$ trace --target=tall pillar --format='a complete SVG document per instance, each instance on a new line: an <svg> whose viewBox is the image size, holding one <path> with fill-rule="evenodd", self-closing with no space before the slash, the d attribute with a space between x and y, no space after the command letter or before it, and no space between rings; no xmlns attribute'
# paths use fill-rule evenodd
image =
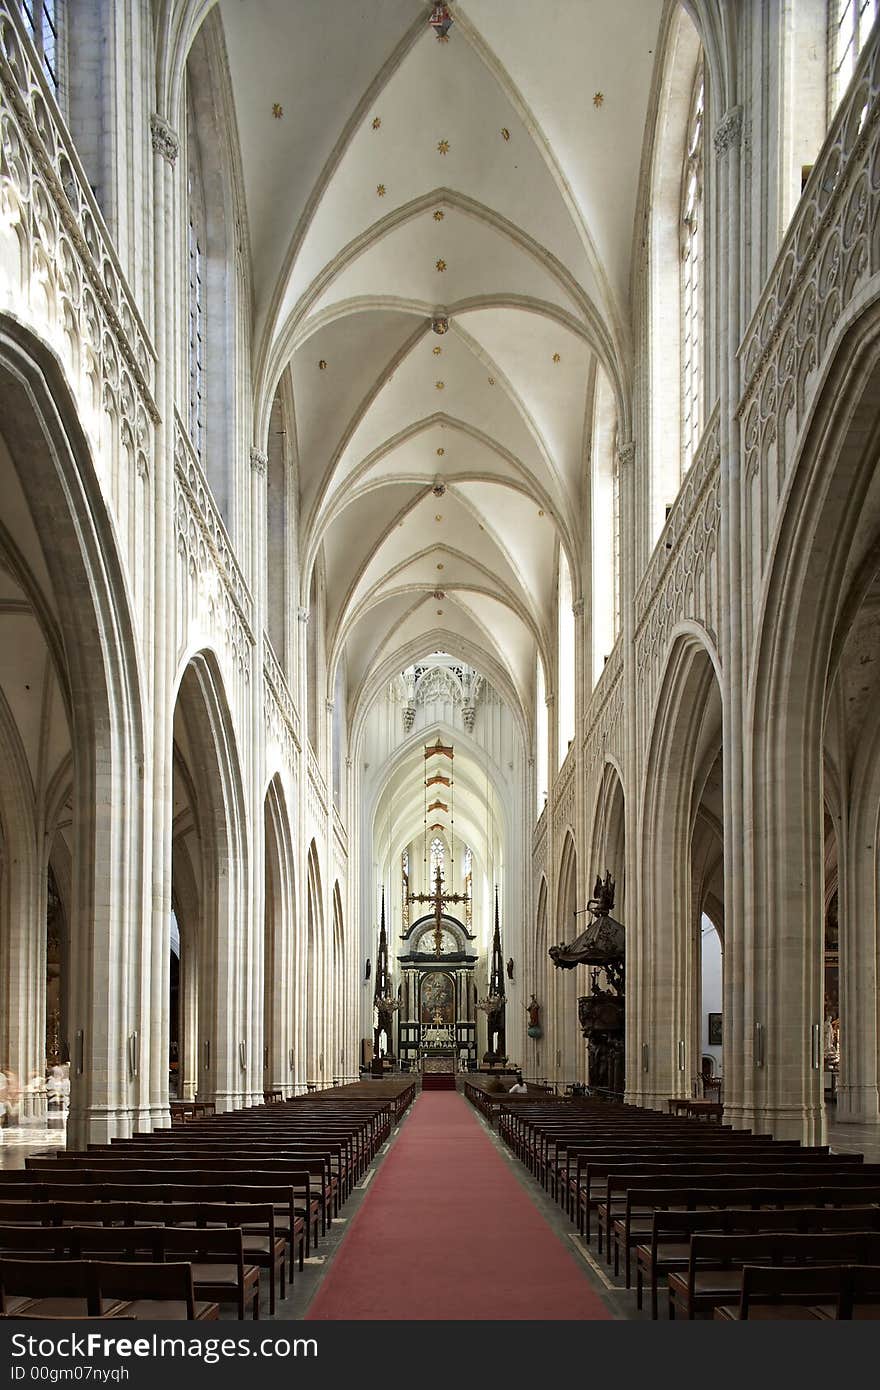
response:
<svg viewBox="0 0 880 1390"><path fill-rule="evenodd" d="M840 1005L840 1070L835 1118L838 1123L877 1124L880 1119L880 1075L878 1071L878 1020L877 1003L878 971L877 860L875 837L877 806L876 777L864 779L857 774L852 820L842 817L838 832L838 890Z"/></svg>
<svg viewBox="0 0 880 1390"><path fill-rule="evenodd" d="M150 123L153 164L154 339L157 353L156 402L159 418L153 474L154 550L152 630L153 671L152 746L152 910L148 1071L149 1083L147 1129L170 1126L169 1102L170 974L172 873L174 647L175 643L174 445L175 351L174 328L177 320L175 208L175 168L180 149L177 134L162 116L154 113Z"/></svg>
<svg viewBox="0 0 880 1390"><path fill-rule="evenodd" d="M250 1105L262 1103L264 1089L269 1085L282 1085L271 1080L273 1074L284 1076L284 1040L273 1038L274 1055L268 1059L269 1067L264 1067L265 1012L265 949L266 859L264 801L265 769L264 682L263 676L267 578L267 523L268 507L267 484L268 456L257 447L250 447L250 533L252 544L251 582L255 617L254 676L250 690L251 750L251 797L252 813L249 947L245 1029L246 1033L248 1070L245 1080L243 1104Z"/></svg>
<svg viewBox="0 0 880 1390"><path fill-rule="evenodd" d="M747 872L744 793L743 699L744 663L742 615L743 556L741 552L742 522L742 488L739 422L736 413L740 396L740 376L737 352L742 326L741 290L743 215L741 204L741 166L742 106L733 106L718 123L713 140L718 184L719 249L718 260L719 283L727 290L719 296L720 490L721 507L719 560L722 685L724 897L725 939L722 1020L725 1118L738 1128L751 1126L755 1071L761 1057L754 1052L756 1012L753 990L755 959L749 948L743 884Z"/></svg>

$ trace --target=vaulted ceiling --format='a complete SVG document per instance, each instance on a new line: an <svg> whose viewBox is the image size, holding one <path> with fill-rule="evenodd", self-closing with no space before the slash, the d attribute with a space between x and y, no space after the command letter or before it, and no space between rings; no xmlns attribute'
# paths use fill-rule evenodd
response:
<svg viewBox="0 0 880 1390"><path fill-rule="evenodd" d="M255 298L254 333L259 430L265 431L278 382L289 372L300 496L299 519L305 603L314 562L324 565L328 602L327 649L331 668L344 659L350 702L367 689L375 672L439 647L504 673L524 713L532 709L536 655L552 670L557 549L568 553L575 598L581 596L593 405L600 373L610 382L621 426L627 425L631 353L629 289L634 215L661 0L456 0L447 40L437 41L424 0L371 0L369 6L313 0L261 0L258 17L244 0L219 0L242 152Z"/></svg>

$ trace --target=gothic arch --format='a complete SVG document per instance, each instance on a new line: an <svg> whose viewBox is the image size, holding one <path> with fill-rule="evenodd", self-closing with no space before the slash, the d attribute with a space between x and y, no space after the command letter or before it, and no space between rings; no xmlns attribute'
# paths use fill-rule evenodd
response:
<svg viewBox="0 0 880 1390"><path fill-rule="evenodd" d="M579 1034L577 1008L578 987L583 983L578 969L564 970L553 967L553 1045L555 1049L552 1070L557 1081L568 1083L583 1078L585 1055ZM569 942L579 933L579 920L576 914L578 903L578 855L573 831L570 827L565 832L559 863L556 899L556 941Z"/></svg>
<svg viewBox="0 0 880 1390"><path fill-rule="evenodd" d="M219 1111L237 1108L252 1096L259 1056L254 1056L255 1040L247 1035L250 1010L248 963L244 953L242 923L247 921L251 884L243 782L230 709L215 655L205 648L190 659L181 679L175 709L175 739L182 745L192 781L195 824L194 870L200 885L198 1016L199 1060L199 1097L213 1100Z"/></svg>
<svg viewBox="0 0 880 1390"><path fill-rule="evenodd" d="M263 1071L264 1089L280 1089L286 1094L295 1084L295 1057L294 1034L296 1015L295 979L294 974L296 954L295 936L297 919L296 910L295 859L289 812L281 777L276 773L270 782L264 798L264 857L265 879L264 920L264 1048Z"/></svg>
<svg viewBox="0 0 880 1390"><path fill-rule="evenodd" d="M591 885L593 875L610 871L615 881L615 917L625 921L626 863L625 804L622 780L618 766L610 758L603 766L594 800L590 846L590 857L586 866L587 878Z"/></svg>
<svg viewBox="0 0 880 1390"><path fill-rule="evenodd" d="M655 711L645 759L646 769L638 829L638 857L642 866L636 932L628 935L627 993L640 1001L638 1010L628 1018L629 1056L638 1059L636 1069L643 1103L661 1105L669 1095L690 1093L691 1079L699 1068L695 1056L699 1046L694 1008L699 914L694 898L694 833L704 779L700 773L709 757L717 758L721 743L722 706L720 686L709 646L693 631L678 633L672 644Z"/></svg>
<svg viewBox="0 0 880 1390"><path fill-rule="evenodd" d="M345 1073L345 1022L347 1014L346 1003L342 989L345 971L345 935L342 896L338 878L334 883L332 896L333 918L333 942L331 972L331 993L333 1014L332 1061L332 1076L341 1080Z"/></svg>
<svg viewBox="0 0 880 1390"><path fill-rule="evenodd" d="M0 313L0 427L12 476L4 489L4 514L22 545L24 532L33 539L36 569L21 576L59 678L70 727L73 756L73 840L70 928L71 956L70 1023L73 1057L69 1133L72 1143L127 1133L145 1095L138 1077L128 1076L125 1041L132 1031L149 1040L149 1005L140 994L150 977L149 917L143 872L145 836L142 784L144 742L138 650L127 602L127 582L89 448L59 363L53 352L13 318ZM21 509L16 513L10 486L20 490ZM98 998L111 1001L106 1011L94 1008Z"/></svg>
<svg viewBox="0 0 880 1390"><path fill-rule="evenodd" d="M307 918L304 1003L305 1007L305 1050L306 1078L308 1083L322 1086L325 1065L322 1024L325 1009L324 972L324 908L319 858L317 845L314 839L310 843L307 859Z"/></svg>
<svg viewBox="0 0 880 1390"><path fill-rule="evenodd" d="M877 574L876 546L880 530L880 478L876 464L880 434L880 303L875 294L843 326L802 437L773 545L757 634L746 716L746 754L755 791L748 815L746 928L762 951L763 970L756 975L746 1026L748 1037L758 1026L766 1031L766 1065L754 1072L754 1105L773 1118L774 1132L820 1143L825 1130L820 1071L812 1065L810 1041L823 1016L822 961L824 801L823 740L835 663L857 611L851 595L864 581L866 565ZM862 1037L861 1048L876 1055L876 1029ZM876 1119L876 1081L872 1081L869 1113ZM793 974L804 981L802 991L790 990ZM788 930L781 934L775 925L784 918Z"/></svg>

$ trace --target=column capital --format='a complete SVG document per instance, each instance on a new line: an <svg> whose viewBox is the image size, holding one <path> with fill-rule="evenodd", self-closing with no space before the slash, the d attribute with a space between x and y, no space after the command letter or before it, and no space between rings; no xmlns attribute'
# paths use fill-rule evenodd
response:
<svg viewBox="0 0 880 1390"><path fill-rule="evenodd" d="M253 471L264 476L267 470L268 460L268 456L254 445L250 450L250 463Z"/></svg>
<svg viewBox="0 0 880 1390"><path fill-rule="evenodd" d="M729 109L721 119L713 135L713 142L716 156L721 159L730 149L739 144L741 136L743 123L743 109L740 104Z"/></svg>
<svg viewBox="0 0 880 1390"><path fill-rule="evenodd" d="M630 440L620 445L617 451L618 464L622 467L631 465L634 461L636 448L635 441Z"/></svg>
<svg viewBox="0 0 880 1390"><path fill-rule="evenodd" d="M152 113L150 120L151 141L153 149L163 157L170 165L174 165L178 157L180 145L178 136L168 121L156 113Z"/></svg>
<svg viewBox="0 0 880 1390"><path fill-rule="evenodd" d="M579 598L572 603L572 613L575 618L579 618L583 616L585 608L585 602L583 598Z"/></svg>
<svg viewBox="0 0 880 1390"><path fill-rule="evenodd" d="M304 607L299 607L297 610L297 620L303 624L307 624L309 619L309 609Z"/></svg>

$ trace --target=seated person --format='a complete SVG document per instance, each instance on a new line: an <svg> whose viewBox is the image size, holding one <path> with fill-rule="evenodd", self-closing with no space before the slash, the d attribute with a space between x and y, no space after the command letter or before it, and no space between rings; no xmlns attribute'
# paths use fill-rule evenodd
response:
<svg viewBox="0 0 880 1390"><path fill-rule="evenodd" d="M515 1083L509 1090L509 1094L527 1094L527 1087L523 1080L522 1073L517 1071Z"/></svg>

